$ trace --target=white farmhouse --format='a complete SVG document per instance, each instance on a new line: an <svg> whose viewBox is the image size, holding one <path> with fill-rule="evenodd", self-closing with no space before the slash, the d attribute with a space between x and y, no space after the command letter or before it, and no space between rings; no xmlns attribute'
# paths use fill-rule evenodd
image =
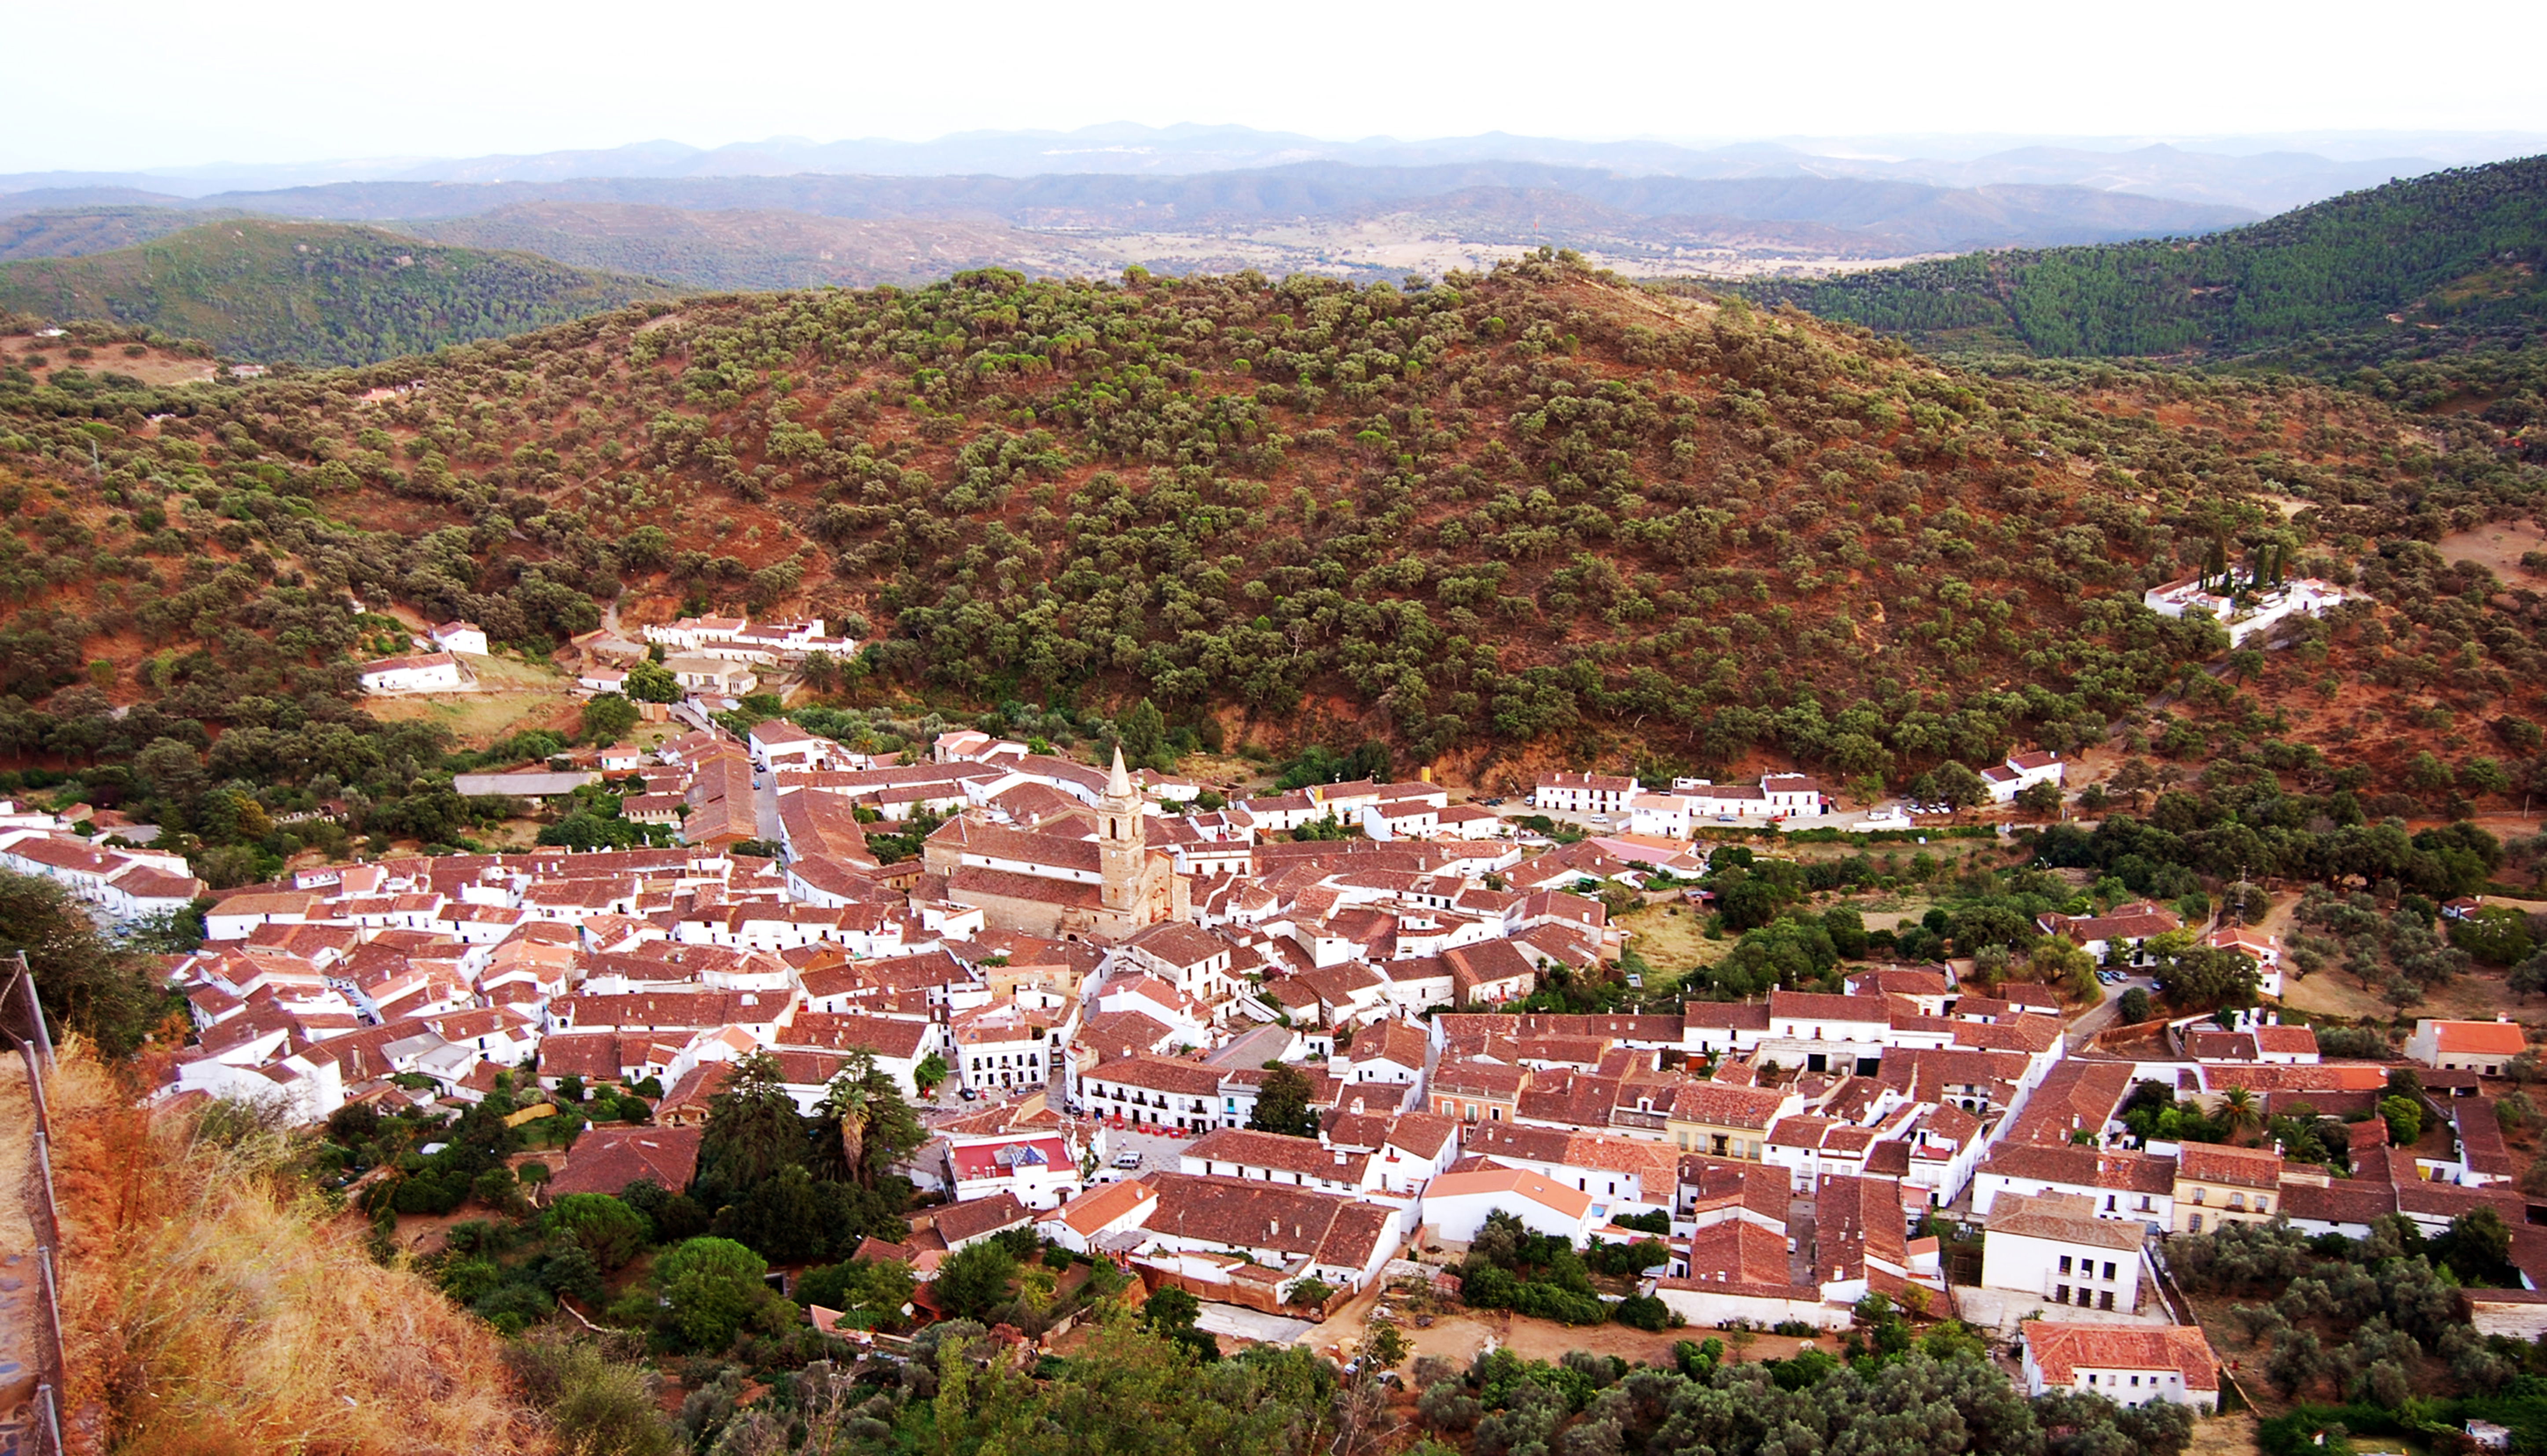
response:
<svg viewBox="0 0 2547 1456"><path fill-rule="evenodd" d="M443 651L385 658L365 663L359 670L359 684L366 694L381 694L457 689L463 686L459 665L450 651Z"/></svg>
<svg viewBox="0 0 2547 1456"><path fill-rule="evenodd" d="M2008 756L2001 764L1982 771L1981 778L1992 802L2002 804L2011 803L2026 789L2037 783L2064 784L2065 766L2055 751L2033 751Z"/></svg>
<svg viewBox="0 0 2547 1456"><path fill-rule="evenodd" d="M489 650L488 641L483 627L466 621L456 620L434 628L429 635L436 645L446 652L485 655Z"/></svg>

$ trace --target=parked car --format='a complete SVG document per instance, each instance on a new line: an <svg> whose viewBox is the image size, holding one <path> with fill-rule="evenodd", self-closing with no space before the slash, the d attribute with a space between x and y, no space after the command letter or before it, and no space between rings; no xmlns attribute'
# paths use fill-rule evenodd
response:
<svg viewBox="0 0 2547 1456"><path fill-rule="evenodd" d="M1139 1152L1128 1150L1117 1155L1112 1160L1112 1165L1119 1169L1137 1169L1143 1164L1143 1156Z"/></svg>

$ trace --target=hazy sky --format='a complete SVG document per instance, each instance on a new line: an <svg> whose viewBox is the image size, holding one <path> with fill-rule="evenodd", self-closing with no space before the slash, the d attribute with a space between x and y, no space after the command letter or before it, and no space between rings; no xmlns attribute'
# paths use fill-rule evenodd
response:
<svg viewBox="0 0 2547 1456"><path fill-rule="evenodd" d="M2091 6L1977 0L1957 4L1781 3L1402 4L1371 0L1135 7L1059 0L898 3L435 0L431 3L129 0L109 6L0 0L10 64L11 124L0 131L0 171L599 148L661 136L706 146L782 134L919 139L964 129L1076 127L1105 121L1234 123L1339 138L1385 133L1411 138L1500 129L1547 135L1710 137L1923 131L2111 134L2399 128L2547 130L2547 88L2535 68L2547 39L2547 7L2534 0L2476 0L2450 9L2446 36L2409 40L2409 10L2348 3L2154 0Z"/></svg>

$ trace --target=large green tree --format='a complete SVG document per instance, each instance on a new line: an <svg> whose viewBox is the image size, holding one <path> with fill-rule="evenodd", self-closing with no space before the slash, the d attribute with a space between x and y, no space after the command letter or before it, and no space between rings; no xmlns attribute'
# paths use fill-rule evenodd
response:
<svg viewBox="0 0 2547 1456"><path fill-rule="evenodd" d="M16 974L15 954L22 952L55 1036L65 1029L90 1039L107 1057L122 1058L133 1052L173 1006L148 958L110 943L84 908L53 881L0 871L0 985ZM13 1029L25 1011L14 1002L7 1008Z"/></svg>
<svg viewBox="0 0 2547 1456"><path fill-rule="evenodd" d="M1311 1139L1319 1134L1319 1120L1312 1104L1314 1089L1304 1073L1286 1065L1274 1064L1269 1067L1247 1125L1250 1129Z"/></svg>
<svg viewBox="0 0 2547 1456"><path fill-rule="evenodd" d="M784 1084L780 1064L773 1054L759 1050L735 1062L720 1091L712 1098L702 1135L696 1183L702 1202L713 1206L748 1191L789 1166L805 1163L807 1153L807 1128Z"/></svg>

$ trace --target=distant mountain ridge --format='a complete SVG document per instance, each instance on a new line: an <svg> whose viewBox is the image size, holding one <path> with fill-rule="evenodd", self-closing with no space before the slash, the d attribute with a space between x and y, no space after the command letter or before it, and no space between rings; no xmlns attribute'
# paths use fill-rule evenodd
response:
<svg viewBox="0 0 2547 1456"><path fill-rule="evenodd" d="M1371 167L1330 162L1169 176L1081 173L1024 177L798 174L784 177L588 178L550 182L360 182L166 201L169 206L367 223L463 217L527 204L621 205L706 211L764 210L839 217L961 217L1033 227L1219 226L1343 214L1482 187L1568 194L1640 216L1690 215L1829 225L1863 230L1879 255L2187 234L2253 220L2249 211L2086 189L2026 184L1957 189L1905 182L1810 177L1711 180L1628 174L1533 162L1495 161L1412 167Z"/></svg>
<svg viewBox="0 0 2547 1456"><path fill-rule="evenodd" d="M273 166L203 166L152 172L69 172L0 175L0 193L120 188L182 198L362 181L541 183L600 177L657 179L816 174L1022 176L1097 173L1158 176L1268 168L1317 160L1371 166L1426 166L1487 161L1527 162L1708 180L1820 176L1967 187L2011 184L2087 186L2270 213L2387 180L2537 149L2547 138L2494 133L2401 134L2393 150L2343 137L2152 139L2026 138L1918 137L1794 138L1699 146L1652 139L1594 141L1494 132L1442 138L1334 140L1237 126L1148 127L1120 122L1069 130L979 131L916 141L869 138L821 142L786 136L707 148L662 139L605 148L456 158L405 157Z"/></svg>

